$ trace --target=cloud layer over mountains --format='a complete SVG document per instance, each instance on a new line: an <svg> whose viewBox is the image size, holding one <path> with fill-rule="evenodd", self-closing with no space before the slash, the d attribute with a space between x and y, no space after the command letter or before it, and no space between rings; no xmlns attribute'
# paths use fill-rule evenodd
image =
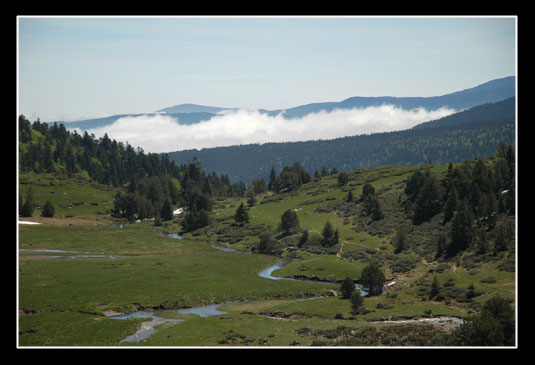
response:
<svg viewBox="0 0 535 365"><path fill-rule="evenodd" d="M306 115L304 117L287 120L281 114L273 116L250 110L239 110L216 116L209 120L194 124L182 125L180 121L164 114L148 116L124 117L105 127L88 130L88 134L93 134L98 138L107 133L109 137L123 143L127 142L134 147L141 147L146 152L164 152L255 143L280 142L288 142L325 139L356 135L404 130L426 121L435 120L451 114L456 110L444 108L429 111L422 108L407 110L388 105L355 109L338 109L328 112L323 111Z"/></svg>

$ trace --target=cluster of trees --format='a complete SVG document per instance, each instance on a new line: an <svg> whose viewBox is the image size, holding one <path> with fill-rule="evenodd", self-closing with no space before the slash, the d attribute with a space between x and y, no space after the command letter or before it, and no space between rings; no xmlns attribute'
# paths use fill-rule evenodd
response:
<svg viewBox="0 0 535 365"><path fill-rule="evenodd" d="M471 316L464 320L460 327L453 331L450 337L450 345L457 346L515 346L515 318L513 309L506 299L496 296L487 300L478 314Z"/></svg>
<svg viewBox="0 0 535 365"><path fill-rule="evenodd" d="M182 221L183 231L188 232L204 227L210 223L209 214L212 210L214 197L243 196L246 189L243 183L231 184L226 175L219 177L214 173L207 174L202 170L200 161L195 159L185 166L181 166L179 178L177 179L168 174L158 176L144 177L140 179L132 178L125 191L118 192L115 198L115 213L130 219L156 218L157 222L173 219L173 207L183 207L184 217ZM244 215L240 215L240 224L248 220L247 212L243 209Z"/></svg>
<svg viewBox="0 0 535 365"><path fill-rule="evenodd" d="M180 181L181 186L180 195L180 200L185 211L185 215L182 224L183 228L185 232L190 232L208 225L210 221L208 212L212 211L213 203L213 197L216 191L213 189L209 179L202 170L200 166L200 161L194 159L186 168Z"/></svg>
<svg viewBox="0 0 535 365"><path fill-rule="evenodd" d="M167 174L178 179L180 172L180 166L175 162L170 160L167 154L146 153L140 148L135 149L130 145L110 139L107 134L98 139L86 132L81 135L75 131L71 132L66 130L63 124L55 123L51 126L38 120L32 124L23 115L19 115L19 166L21 171L48 172L63 171L70 175L85 170L93 180L99 183L117 187L127 183L134 177L139 179L145 176L159 176Z"/></svg>
<svg viewBox="0 0 535 365"><path fill-rule="evenodd" d="M39 202L36 200L34 190L30 188L25 191L25 200L19 192L19 206L20 208L19 212L19 216L24 217L32 217L34 210L39 206ZM55 213L55 209L51 202L47 200L42 209L41 215L44 217L53 217Z"/></svg>
<svg viewBox="0 0 535 365"><path fill-rule="evenodd" d="M383 219L383 214L381 210L380 204L375 194L375 188L371 184L367 183L363 187L363 191L360 200L363 204L365 209L365 213L372 218L372 221ZM348 198L349 201L349 195Z"/></svg>
<svg viewBox="0 0 535 365"><path fill-rule="evenodd" d="M272 167L268 187L272 190L276 192L284 192L291 191L296 189L302 185L307 183L311 181L311 177L309 173L296 161L292 166L285 166L278 177L273 177L276 176L274 167Z"/></svg>
<svg viewBox="0 0 535 365"><path fill-rule="evenodd" d="M172 205L178 204L179 200L179 191L176 180L167 174L162 176L158 176L144 177L138 180L133 176L125 191L122 190L117 193L114 200L114 214L124 217L130 220L136 219L157 218L165 221L173 219Z"/></svg>
<svg viewBox="0 0 535 365"><path fill-rule="evenodd" d="M454 217L455 212L465 209L470 211L477 219L482 218L491 228L495 223L494 217L496 212L514 214L515 164L515 158L512 145L506 147L501 143L497 153L498 158L490 166L480 159L473 164L468 161L454 168L450 162L446 176L440 183L434 174L428 170L423 174L419 169L408 179L405 190L408 200L412 203L413 217L413 223L419 224L428 220L444 209L444 224Z"/></svg>
<svg viewBox="0 0 535 365"><path fill-rule="evenodd" d="M513 146L500 143L496 157L486 162L480 158L473 163L467 161L455 167L450 163L445 178L440 181L429 169L423 174L419 169L407 181L405 191L407 198L405 209L412 214L413 224L420 224L429 220L440 212L444 213L443 224L451 222L449 241L443 237L439 240L437 257L443 256L451 257L468 248L473 241L477 241L480 245L479 249L482 253L487 250L487 244L486 233L497 228L498 243L495 247L504 246L503 241L509 237L507 227L503 226L496 227L498 214L515 215L515 159Z"/></svg>
<svg viewBox="0 0 535 365"><path fill-rule="evenodd" d="M376 264L372 263L363 268L359 281L364 288L368 291L368 295L371 296L379 295L383 292L383 288L385 281L385 276L381 269ZM340 291L341 290L343 299L350 299L353 314L364 314L363 301L360 290L356 289L355 285L352 279L347 276L341 283Z"/></svg>
<svg viewBox="0 0 535 365"><path fill-rule="evenodd" d="M180 182L179 204L184 208L185 213L182 225L185 232L189 232L204 227L210 223L210 219L209 212L212 211L214 198L241 197L245 194L246 188L243 182L231 184L226 174L219 177L213 172L210 174L206 174L201 167L200 161L196 158L191 162L184 167ZM244 221L248 221L248 215L245 219Z"/></svg>
<svg viewBox="0 0 535 365"><path fill-rule="evenodd" d="M32 217L35 209L39 206L39 202L36 200L35 195L33 189L30 188L25 191L25 200L19 192L19 216L24 217ZM53 217L55 213L55 209L52 203L48 199L42 208L41 216L46 217Z"/></svg>
<svg viewBox="0 0 535 365"><path fill-rule="evenodd" d="M193 230L208 224L208 213L211 209L213 197L242 197L247 188L243 182L231 183L228 175L223 174L219 176L214 172L207 174L202 171L198 159L194 158L192 163L180 165L170 160L167 154L146 153L140 148L134 149L131 145L111 140L107 134L98 139L86 132L81 135L76 132L67 131L64 125L55 123L50 126L37 120L33 124L23 115L19 115L19 166L21 172L64 172L70 176L79 172L86 171L90 178L98 183L118 187L127 187L115 196L114 205L114 214L130 219L158 218L156 221L172 219L172 206L182 206L187 210L184 221L185 231ZM35 203L21 204L23 214L27 214L35 208Z"/></svg>

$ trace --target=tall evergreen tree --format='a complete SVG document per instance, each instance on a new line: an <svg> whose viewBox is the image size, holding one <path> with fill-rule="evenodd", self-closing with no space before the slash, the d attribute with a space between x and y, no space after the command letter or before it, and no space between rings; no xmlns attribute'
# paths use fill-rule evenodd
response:
<svg viewBox="0 0 535 365"><path fill-rule="evenodd" d="M341 290L343 299L348 299L352 296L351 295L355 289L355 284L354 284L352 279L348 277L346 277L342 282L340 290Z"/></svg>
<svg viewBox="0 0 535 365"><path fill-rule="evenodd" d="M325 224L321 234L322 234L323 238L321 242L324 247L330 247L338 243L338 231L339 230L335 229L334 225L327 221Z"/></svg>
<svg viewBox="0 0 535 365"><path fill-rule="evenodd" d="M430 219L439 212L441 208L441 203L440 205L441 198L438 184L435 177L427 170L419 187L418 192L416 192L415 205L413 220L414 224L419 224Z"/></svg>
<svg viewBox="0 0 535 365"><path fill-rule="evenodd" d="M235 213L234 219L238 224L243 225L243 223L249 222L249 216L247 211L244 206L243 201L237 209Z"/></svg>
<svg viewBox="0 0 535 365"><path fill-rule="evenodd" d="M172 220L173 218L173 212L171 204L169 200L170 199L165 199L162 206L160 214L161 219L164 221Z"/></svg>
<svg viewBox="0 0 535 365"><path fill-rule="evenodd" d="M272 165L271 171L270 171L268 187L269 190L273 190L273 185L276 179L276 173L274 165Z"/></svg>
<svg viewBox="0 0 535 365"><path fill-rule="evenodd" d="M399 253L407 249L408 245L408 235L407 228L404 226L400 226L396 231L396 233L392 240L391 239L391 243L395 248L394 253Z"/></svg>
<svg viewBox="0 0 535 365"><path fill-rule="evenodd" d="M472 241L473 237L473 231L472 222L475 221L471 212L464 203L453 218L450 233L451 240L446 250L447 257L453 257L458 253L468 248Z"/></svg>

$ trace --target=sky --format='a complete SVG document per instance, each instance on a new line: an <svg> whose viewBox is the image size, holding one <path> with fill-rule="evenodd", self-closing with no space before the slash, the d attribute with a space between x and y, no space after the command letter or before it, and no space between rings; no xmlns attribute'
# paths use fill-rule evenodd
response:
<svg viewBox="0 0 535 365"><path fill-rule="evenodd" d="M326 17L211 17L21 17L17 18L18 112L32 121L38 118L42 121L71 121L129 113L150 113L163 108L184 103L250 109L236 116L242 120L247 116L257 124L261 122L255 109L282 109L315 102L339 101L355 96L437 96L476 86L493 79L516 75L516 17ZM400 117L399 125L406 125L408 114ZM271 119L263 122L274 124L280 122ZM351 129L338 132L352 134ZM421 118L428 117L423 110ZM365 133L371 129L360 128Z"/></svg>

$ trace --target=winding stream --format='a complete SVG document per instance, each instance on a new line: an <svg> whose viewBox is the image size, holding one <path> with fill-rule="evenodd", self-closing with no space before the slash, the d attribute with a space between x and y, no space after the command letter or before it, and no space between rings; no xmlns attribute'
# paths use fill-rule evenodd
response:
<svg viewBox="0 0 535 365"><path fill-rule="evenodd" d="M123 320L131 318L152 318L152 320L144 322L135 334L121 341L122 342L138 342L147 338L157 331L153 327L166 322L179 322L184 320L160 317L149 311L139 311L134 313L112 316L109 318ZM227 313L218 309L223 306L243 303L241 302L234 302L232 303L223 303L177 310L173 313L182 314L194 314L203 317L215 316ZM285 280L302 281L317 284L332 284L339 285L339 283L326 281L281 277L273 276L272 273L276 270L281 269L286 263L283 259L275 264L265 269L258 274L260 277L272 280ZM248 252L219 245L213 244L214 248L229 252L244 253ZM154 231L171 238L182 239L181 235L169 233L162 231L156 230ZM359 284L355 284L355 287L360 290L363 296L369 294Z"/></svg>
<svg viewBox="0 0 535 365"><path fill-rule="evenodd" d="M151 318L151 320L142 322L140 328L132 335L121 341L121 343L130 342L139 342L148 338L157 331L154 327L167 322L181 322L185 320L181 319L167 318L157 316L154 312L146 311L137 311L132 313L109 316L110 319L125 320L132 318ZM87 252L60 250L44 249L19 249L19 251L23 251L53 253L58 254L50 257L77 258L87 257L102 258L110 258L127 257L123 255L110 255L99 252ZM182 314L193 314L203 317L215 316L227 313L219 310L220 307L228 305L244 303L242 302L233 302L231 303L222 303L177 310L173 313ZM260 277L272 280L285 280L302 281L317 284L321 284L340 285L340 283L327 281L273 276L273 272L282 268L286 263L283 259L275 264L265 269L258 274ZM437 318L430 318L410 319L391 321L380 321L383 323L400 323L427 322L436 323L446 326L457 326L462 323L462 319L451 317L441 317ZM216 244L211 244L214 248L228 252L232 252L244 254L249 254L249 252L231 248ZM153 230L158 233L174 239L183 239L180 235L157 230ZM355 288L361 291L363 297L369 293L360 285L355 283ZM123 228L123 224L113 224L112 227L119 228Z"/></svg>
<svg viewBox="0 0 535 365"><path fill-rule="evenodd" d="M339 282L326 281L320 280L307 279L284 277L276 277L271 274L276 270L281 269L287 263L281 260L277 263L269 267L258 274L261 277L273 280L289 280L305 282L319 284L340 285ZM355 284L355 288L361 291L361 296L367 296L368 292L359 284Z"/></svg>

